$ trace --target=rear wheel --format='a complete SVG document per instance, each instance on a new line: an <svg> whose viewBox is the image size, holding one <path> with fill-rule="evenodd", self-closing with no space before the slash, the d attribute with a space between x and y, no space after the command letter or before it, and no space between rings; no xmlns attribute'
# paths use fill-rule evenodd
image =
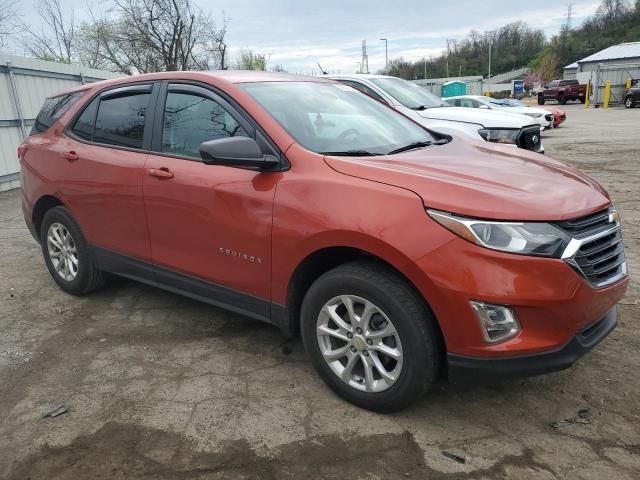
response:
<svg viewBox="0 0 640 480"><path fill-rule="evenodd" d="M361 407L375 411L388 412L400 410L423 396L436 378L439 371L442 346L434 317L405 279L388 267L372 262L354 262L337 267L322 276L308 290L302 305L301 328L304 345L316 369L328 385L341 397Z"/></svg>
<svg viewBox="0 0 640 480"><path fill-rule="evenodd" d="M625 99L625 107L628 108L632 108L633 106L633 101L631 96L627 96Z"/></svg>
<svg viewBox="0 0 640 480"><path fill-rule="evenodd" d="M64 207L56 207L48 210L43 219L40 229L41 246L46 265L53 279L63 290L75 295L85 294L102 286L105 280L104 275L98 269L90 252L86 241L76 221Z"/></svg>

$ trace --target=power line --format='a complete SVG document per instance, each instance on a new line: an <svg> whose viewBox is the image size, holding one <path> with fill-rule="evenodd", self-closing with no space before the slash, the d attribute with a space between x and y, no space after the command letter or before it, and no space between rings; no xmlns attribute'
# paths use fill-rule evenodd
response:
<svg viewBox="0 0 640 480"><path fill-rule="evenodd" d="M566 31L569 31L571 28L572 19L574 11L573 10L575 3L571 2L573 3L570 3L566 4L567 9L566 20Z"/></svg>

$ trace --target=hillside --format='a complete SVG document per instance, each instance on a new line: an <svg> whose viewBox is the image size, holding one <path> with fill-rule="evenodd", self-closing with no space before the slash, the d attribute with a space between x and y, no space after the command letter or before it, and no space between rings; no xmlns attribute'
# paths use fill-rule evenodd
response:
<svg viewBox="0 0 640 480"><path fill-rule="evenodd" d="M564 66L616 43L640 40L640 0L636 0L634 5L622 0L603 0L595 15L591 16L578 27L571 29L563 28L557 35L547 40L542 30L530 28L525 22L516 22L508 24L494 31L481 33L473 30L462 40L448 39L446 49L448 53L435 58L426 59L426 78L453 76L487 75L489 43L492 47L492 74L497 74L527 65L538 73L544 80L559 76ZM425 62L421 60L413 63L400 58L390 60L386 73L408 79L416 79L425 78Z"/></svg>

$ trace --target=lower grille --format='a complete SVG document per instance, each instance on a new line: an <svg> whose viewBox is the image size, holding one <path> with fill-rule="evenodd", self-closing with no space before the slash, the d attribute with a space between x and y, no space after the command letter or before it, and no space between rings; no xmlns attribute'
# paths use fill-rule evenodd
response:
<svg viewBox="0 0 640 480"><path fill-rule="evenodd" d="M541 142L540 137L540 127L536 126L537 127L532 127L523 129L519 136L518 141L518 146L525 149L529 150L536 151L540 149Z"/></svg>
<svg viewBox="0 0 640 480"><path fill-rule="evenodd" d="M573 237L567 249L569 256L563 258L595 288L601 288L624 278L627 274L627 268L621 232L619 223L611 215L611 211L608 210L577 219L555 224Z"/></svg>

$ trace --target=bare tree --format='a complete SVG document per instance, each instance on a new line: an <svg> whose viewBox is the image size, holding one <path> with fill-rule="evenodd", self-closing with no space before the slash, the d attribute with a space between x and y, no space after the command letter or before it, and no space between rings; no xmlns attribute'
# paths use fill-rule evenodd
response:
<svg viewBox="0 0 640 480"><path fill-rule="evenodd" d="M203 70L213 68L224 68L226 60L226 17L220 28L216 28L213 18L194 5L191 0L114 0L114 7L100 18L94 18L82 26L82 50L87 56L107 65L113 70L128 74L161 71L192 70Z"/></svg>
<svg viewBox="0 0 640 480"><path fill-rule="evenodd" d="M71 63L75 60L77 33L73 13L66 16L63 11L59 0L38 0L36 5L42 24L40 32L30 29L25 24L25 30L29 32L24 42L30 54L36 58L64 63Z"/></svg>
<svg viewBox="0 0 640 480"><path fill-rule="evenodd" d="M19 19L19 4L17 0L0 0L0 46L3 46L8 38L20 32L21 30L21 25Z"/></svg>
<svg viewBox="0 0 640 480"><path fill-rule="evenodd" d="M596 12L596 18L604 23L616 22L619 18L624 16L629 10L629 9L624 0L603 0Z"/></svg>
<svg viewBox="0 0 640 480"><path fill-rule="evenodd" d="M555 52L551 51L547 51L542 58L537 67L535 72L539 77L542 82L546 82L555 78L557 78L558 72L558 57Z"/></svg>

